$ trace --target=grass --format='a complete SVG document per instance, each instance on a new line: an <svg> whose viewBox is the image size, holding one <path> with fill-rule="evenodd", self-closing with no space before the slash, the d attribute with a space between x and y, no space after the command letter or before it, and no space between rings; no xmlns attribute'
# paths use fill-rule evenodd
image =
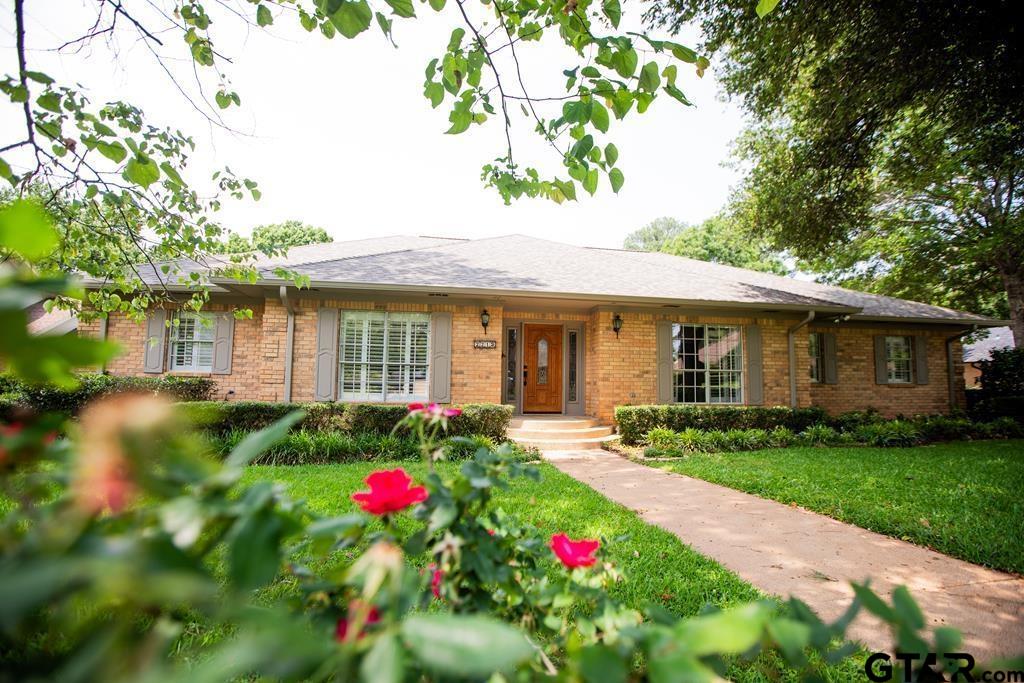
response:
<svg viewBox="0 0 1024 683"><path fill-rule="evenodd" d="M509 489L496 495L496 506L551 533L563 531L574 537L598 537L610 539L605 556L625 572L627 579L613 589L612 596L637 610L654 603L680 616L696 615L709 603L725 608L766 596L716 562L690 549L672 534L642 521L638 516L547 464L540 464L541 481L517 479ZM303 499L311 509L324 514L339 514L356 509L348 496L364 488L363 479L373 470L402 466L417 480L426 473L423 464L406 462L396 463L357 463L292 466L251 466L246 471L245 484L266 478L285 485L293 498ZM729 667L728 679L745 683L799 680L797 671L783 669L779 657L767 653L750 662L735 662ZM858 652L853 658L821 670L827 681L848 681L862 676L865 652ZM404 514L398 517L401 530L411 532L417 525ZM285 586L275 586L266 593L266 597L279 597ZM351 550L336 561L346 565L358 551ZM459 466L451 463L440 463L441 470Z"/></svg>
<svg viewBox="0 0 1024 683"><path fill-rule="evenodd" d="M1024 574L1024 440L959 442L909 448L872 448L860 447L808 448L802 447L745 452L695 455L670 462L650 462L652 466L691 476L788 504L793 503L854 525L934 549L957 558L1011 572Z"/></svg>

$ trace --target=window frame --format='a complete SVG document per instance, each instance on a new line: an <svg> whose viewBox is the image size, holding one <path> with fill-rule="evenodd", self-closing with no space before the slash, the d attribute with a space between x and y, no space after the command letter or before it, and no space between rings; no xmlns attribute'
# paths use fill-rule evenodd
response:
<svg viewBox="0 0 1024 683"><path fill-rule="evenodd" d="M820 384L824 382L824 370L823 335L819 332L810 332L808 340L808 355L811 362L809 369L810 381L814 384Z"/></svg>
<svg viewBox="0 0 1024 683"><path fill-rule="evenodd" d="M673 403L684 405L745 405L746 395L744 384L746 380L746 352L744 338L744 326L738 325L707 323L684 323L672 322L672 393ZM727 337L729 333L721 334L721 330L728 330L736 333L737 342L734 348L738 353L736 367L732 369L715 369L706 361L704 369L687 369L685 365L687 356L698 358L701 349L708 348L709 330L718 329L719 340ZM736 390L736 401L711 401L713 373L720 376L735 375L737 383ZM703 346L698 349L695 345L693 354L686 354L685 341L697 341L696 337L691 339L680 336L684 328L703 328ZM699 373L704 375L704 386L696 385L690 387L685 384L686 373ZM704 401L693 400L688 402L685 398L686 388L703 389ZM685 399L679 400L681 392ZM682 376L684 383L679 383Z"/></svg>
<svg viewBox="0 0 1024 683"><path fill-rule="evenodd" d="M212 373L213 369L216 338L216 315L211 312L179 311L173 311L171 322L168 344L168 372L183 372ZM186 364L178 364L177 346L181 344L192 344L191 360ZM196 321L191 327L192 338L183 339L179 336L182 330L181 323L190 320ZM209 346L209 365L200 363L201 350ZM208 330L210 334L209 338L196 338L195 333L200 330Z"/></svg>
<svg viewBox="0 0 1024 683"><path fill-rule="evenodd" d="M883 344L885 352L886 383L892 385L913 385L916 380L916 367L915 346L913 337L909 335L885 335ZM905 357L897 358L892 357L892 348L889 340L898 340L902 340L905 345L906 351ZM904 379L894 374L893 363L906 363L907 371Z"/></svg>
<svg viewBox="0 0 1024 683"><path fill-rule="evenodd" d="M430 313L411 311L342 310L339 315L337 382L337 395L340 402L378 402L383 403L424 402L429 399L431 367L432 321ZM388 386L393 369L406 370L402 375L406 386L420 380L408 374L422 367L424 371L422 382L424 394L391 393ZM357 316L363 320L360 347L360 360L346 360L346 343L347 339L346 316ZM404 341L400 361L391 361L392 322L403 319L407 322L402 336ZM423 362L416 362L413 340L415 332L410 329L409 322L425 323L425 341ZM346 370L348 366L360 368L360 392L345 392ZM366 322L375 318L382 322L382 337L378 361L377 349L372 349L370 336L373 332ZM371 375L376 369L379 373L380 393L367 391L372 381Z"/></svg>

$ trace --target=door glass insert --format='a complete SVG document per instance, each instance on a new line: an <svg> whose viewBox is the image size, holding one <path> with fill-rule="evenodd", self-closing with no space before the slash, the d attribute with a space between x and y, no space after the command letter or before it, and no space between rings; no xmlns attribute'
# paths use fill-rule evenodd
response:
<svg viewBox="0 0 1024 683"><path fill-rule="evenodd" d="M576 402L577 398L577 332L571 329L568 333L568 348L567 352L568 360L568 402Z"/></svg>
<svg viewBox="0 0 1024 683"><path fill-rule="evenodd" d="M506 357L506 398L507 402L515 402L517 395L517 365L516 360L517 356L518 328L507 328Z"/></svg>
<svg viewBox="0 0 1024 683"><path fill-rule="evenodd" d="M546 385L548 382L548 343L546 339L540 339L538 343L537 358L537 383L540 385Z"/></svg>

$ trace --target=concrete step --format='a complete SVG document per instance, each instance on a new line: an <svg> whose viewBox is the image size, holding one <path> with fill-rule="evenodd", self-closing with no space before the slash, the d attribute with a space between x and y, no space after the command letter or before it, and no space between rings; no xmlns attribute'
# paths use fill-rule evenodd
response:
<svg viewBox="0 0 1024 683"><path fill-rule="evenodd" d="M609 426L592 426L566 429L513 428L507 429L508 437L515 440L524 439L566 439L571 438L582 439L612 435L614 429Z"/></svg>
<svg viewBox="0 0 1024 683"><path fill-rule="evenodd" d="M602 444L607 441L617 438L613 435L585 438L581 439L577 438L555 439L550 438L538 439L523 439L519 438L513 439L518 443L524 446L534 447L544 451L548 450L561 451L592 450L596 450L601 449Z"/></svg>
<svg viewBox="0 0 1024 683"><path fill-rule="evenodd" d="M556 431L567 429L580 429L600 426L596 418L553 416L549 417L539 416L522 416L513 418L510 423L510 428L517 429Z"/></svg>

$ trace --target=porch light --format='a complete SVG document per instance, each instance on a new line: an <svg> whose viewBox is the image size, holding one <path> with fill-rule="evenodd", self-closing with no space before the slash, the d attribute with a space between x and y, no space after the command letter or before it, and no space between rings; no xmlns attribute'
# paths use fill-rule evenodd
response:
<svg viewBox="0 0 1024 683"><path fill-rule="evenodd" d="M619 337L619 334L623 324L622 318L620 314L616 313L612 321L612 329L615 333L617 338Z"/></svg>
<svg viewBox="0 0 1024 683"><path fill-rule="evenodd" d="M486 334L487 329L490 322L490 315L487 309L484 309L480 315L480 320L485 333Z"/></svg>

